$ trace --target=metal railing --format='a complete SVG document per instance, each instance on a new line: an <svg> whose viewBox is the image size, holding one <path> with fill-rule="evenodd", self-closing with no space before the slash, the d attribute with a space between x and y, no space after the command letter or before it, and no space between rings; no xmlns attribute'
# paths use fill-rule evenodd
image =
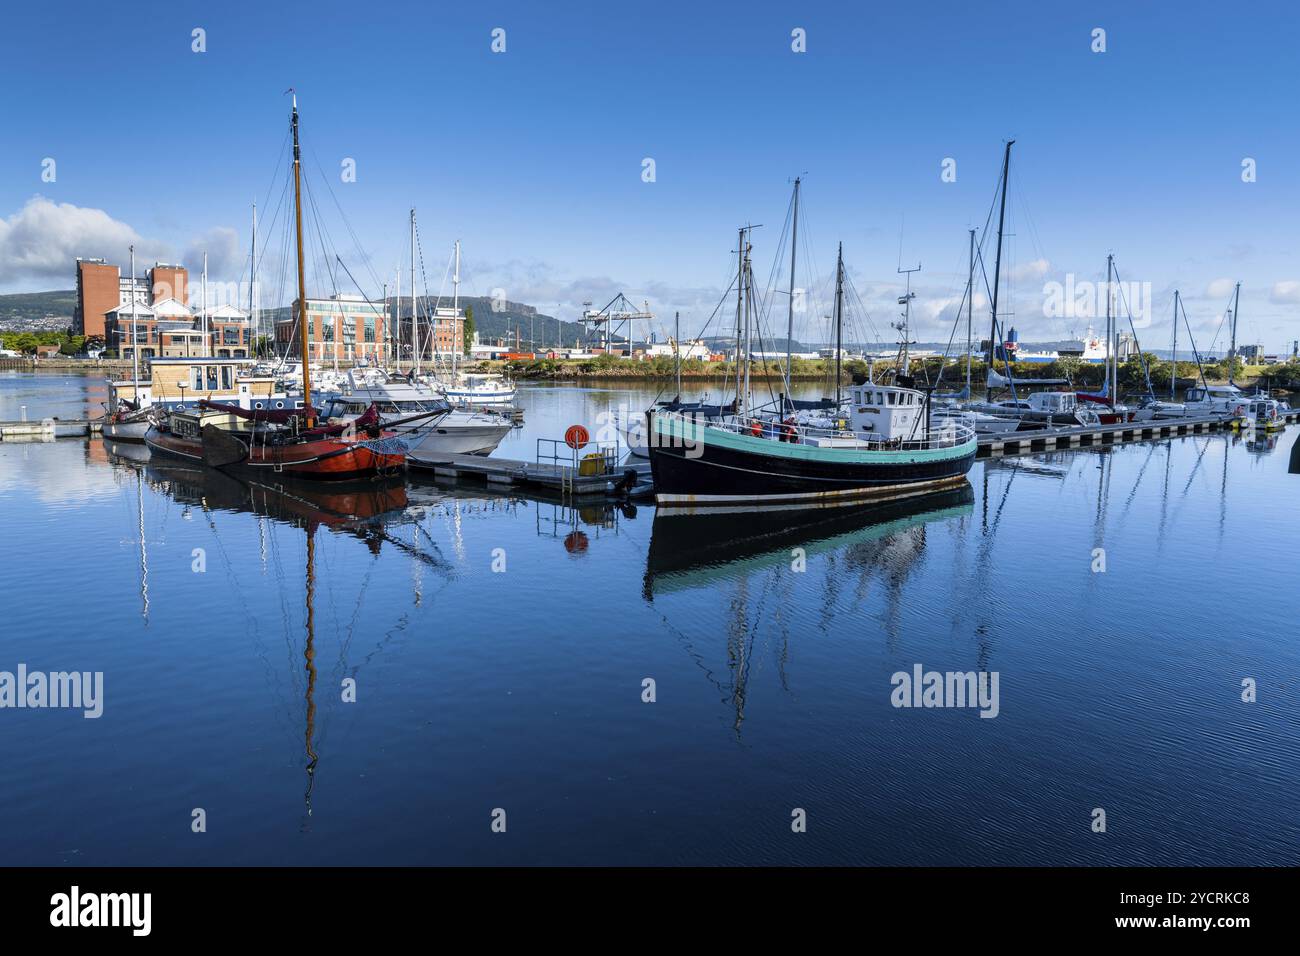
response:
<svg viewBox="0 0 1300 956"><path fill-rule="evenodd" d="M695 434L684 434L684 438L698 440L698 430L713 428L771 440L779 440L787 429L792 429L796 442L805 443L808 438L827 438L853 442L852 447L859 450L924 450L956 447L975 441L975 431L970 427L948 422L943 423L937 435L921 439L888 439L872 433L858 434L849 430L821 428L800 424L787 425L775 420L757 419L742 421L705 420L681 413L659 411L655 415L679 420ZM759 424L759 434L754 434L753 421Z"/></svg>
<svg viewBox="0 0 1300 956"><path fill-rule="evenodd" d="M548 464L556 467L560 474L562 492L572 493L579 475L581 462L594 454L599 457L600 467L599 476L610 476L615 475L619 459L618 447L614 444L589 444L580 449L569 446L564 439L554 439L538 438L536 442L535 460L537 464Z"/></svg>

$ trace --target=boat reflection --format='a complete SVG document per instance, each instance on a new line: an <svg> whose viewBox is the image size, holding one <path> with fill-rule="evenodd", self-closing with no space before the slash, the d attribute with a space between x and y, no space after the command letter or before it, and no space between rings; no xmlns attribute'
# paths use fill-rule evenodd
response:
<svg viewBox="0 0 1300 956"><path fill-rule="evenodd" d="M654 516L642 595L647 601L677 590L711 586L721 578L735 578L776 566L790 567L798 548L805 559L821 553L842 552L851 567L882 567L895 572L905 569L923 547L923 535L913 535L930 522L973 513L974 492L968 482L955 488L883 503L852 503L819 507L798 506L739 509L713 508L691 512L660 508Z"/></svg>
<svg viewBox="0 0 1300 956"><path fill-rule="evenodd" d="M217 510L246 512L312 530L322 526L334 531L357 531L403 520L408 503L404 478L341 482L327 484L288 479L274 483L261 479L244 479L207 467L161 460L154 457L145 466L146 478L153 487L179 502Z"/></svg>
<svg viewBox="0 0 1300 956"><path fill-rule="evenodd" d="M825 557L822 627L835 617L839 591L846 586L864 594L867 580L877 575L885 582L887 628L893 631L908 574L924 553L928 523L973 514L974 491L967 481L952 489L885 502L814 507L802 506L687 511L659 508L654 516L642 594L651 605L657 597L697 588L733 591L725 625L726 679L705 662L707 658L681 628L673 627L686 650L720 693L720 699L730 712L733 731L739 739L745 718L751 667L762 616L762 597L786 572L803 571L813 556ZM782 688L789 691L786 668L790 656L790 627L777 627L776 665Z"/></svg>
<svg viewBox="0 0 1300 956"><path fill-rule="evenodd" d="M323 484L290 480L273 483L258 479L238 478L210 468L153 458L140 469L144 478L154 489L184 505L201 507L205 512L243 512L304 530L306 545L303 579L303 744L306 779L304 798L306 818L312 817L312 799L320 758L317 748L316 689L318 679L315 606L318 589L316 570L317 531L323 527L330 532L359 538L375 556L385 542L423 564L450 572L450 566L437 551L400 540L389 529L396 524L417 523L424 510L410 506L404 477ZM285 620L286 631L293 625L287 613Z"/></svg>

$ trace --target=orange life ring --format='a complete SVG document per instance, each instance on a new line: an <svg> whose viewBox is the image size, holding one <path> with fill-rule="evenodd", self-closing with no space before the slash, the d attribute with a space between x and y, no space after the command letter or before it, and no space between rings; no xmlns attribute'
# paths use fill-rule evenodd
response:
<svg viewBox="0 0 1300 956"><path fill-rule="evenodd" d="M580 449L586 446L590 439L589 433L583 425L576 424L569 427L565 433L565 442L568 447L575 449Z"/></svg>

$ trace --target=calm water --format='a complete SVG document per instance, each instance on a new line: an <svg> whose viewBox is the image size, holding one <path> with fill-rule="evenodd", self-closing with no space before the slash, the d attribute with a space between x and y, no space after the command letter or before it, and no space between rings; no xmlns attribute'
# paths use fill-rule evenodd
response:
<svg viewBox="0 0 1300 956"><path fill-rule="evenodd" d="M1300 650L1295 616L1300 476L1289 473L1296 428L1260 445L1228 435L975 464L967 490L901 507L694 517L557 504L420 481L350 493L250 486L218 474L109 453L99 439L0 445L0 524L5 585L0 669L103 671L105 704L98 721L69 710L0 710L0 859L13 864L456 863L1293 864L1300 849ZM928 669L998 671L1001 714L984 720L972 709L894 709L890 676L919 663ZM536 443L623 401L642 406L653 393L540 386L520 393L529 419L498 454L532 459ZM83 415L105 398L95 378L0 374L0 418ZM1258 680L1258 702L1241 702L1244 677ZM807 810L807 833L791 833L792 809ZM1094 807L1107 811L1107 833L1090 832ZM490 832L493 808L506 810L507 833ZM191 833L192 809L206 810L207 833ZM656 703L642 703L642 679L656 681ZM1105 548L1106 573L1092 573L1094 548ZM806 555L806 571L792 570L794 548ZM356 702L342 701L347 678L355 680Z"/></svg>

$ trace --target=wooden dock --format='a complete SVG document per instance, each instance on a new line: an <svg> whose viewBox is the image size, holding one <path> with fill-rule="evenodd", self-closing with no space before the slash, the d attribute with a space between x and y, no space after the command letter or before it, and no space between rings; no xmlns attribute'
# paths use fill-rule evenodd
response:
<svg viewBox="0 0 1300 956"><path fill-rule="evenodd" d="M86 437L99 433L102 428L102 419L73 419L46 418L35 420L13 421L0 422L0 441L46 441L64 437Z"/></svg>
<svg viewBox="0 0 1300 956"><path fill-rule="evenodd" d="M1049 452L1066 449L1151 440L1224 431L1232 428L1237 420L1231 416L1206 416L1208 417L1163 419L1105 425L1060 427L979 437L977 454L979 458L996 457L1008 454L1022 455ZM1298 414L1293 412L1285 417L1288 422L1295 422Z"/></svg>
<svg viewBox="0 0 1300 956"><path fill-rule="evenodd" d="M606 497L612 484L624 476L621 467L595 475L581 475L578 469L568 465L549 462L531 462L486 456L413 452L407 455L408 467L414 470L432 472L435 476L459 480L468 479L485 481L489 486L532 486L575 497Z"/></svg>

